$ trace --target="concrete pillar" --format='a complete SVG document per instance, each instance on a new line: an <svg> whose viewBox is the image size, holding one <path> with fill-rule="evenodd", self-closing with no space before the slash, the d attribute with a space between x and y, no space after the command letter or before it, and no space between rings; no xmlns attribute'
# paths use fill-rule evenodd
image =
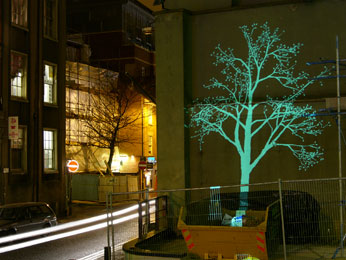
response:
<svg viewBox="0 0 346 260"><path fill-rule="evenodd" d="M189 187L189 139L188 129L184 127L186 116L184 108L191 98L191 41L190 24L191 15L187 12L182 10L158 14L155 21L156 53L156 76L157 110L158 170L158 189L169 189Z"/></svg>

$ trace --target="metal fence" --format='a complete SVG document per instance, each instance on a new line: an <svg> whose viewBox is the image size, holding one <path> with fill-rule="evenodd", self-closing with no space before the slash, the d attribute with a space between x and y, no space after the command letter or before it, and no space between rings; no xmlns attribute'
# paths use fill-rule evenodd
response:
<svg viewBox="0 0 346 260"><path fill-rule="evenodd" d="M325 179L282 181L253 184L249 185L249 192L241 193L239 185L171 190L118 193L109 194L107 202L108 220L108 247L105 259L127 259L201 259L245 259L250 256L256 257L261 260L282 259L296 260L319 259L336 259L344 255L343 248L345 236L344 221L345 204L346 198L342 188L345 184L346 178ZM124 195L133 199L130 209L122 209L128 212L127 217L121 212L113 213L113 204L124 200Z"/></svg>

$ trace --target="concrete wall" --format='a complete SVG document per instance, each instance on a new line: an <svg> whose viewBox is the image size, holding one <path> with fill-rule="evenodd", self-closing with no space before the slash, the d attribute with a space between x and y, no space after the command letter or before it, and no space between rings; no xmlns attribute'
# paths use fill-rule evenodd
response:
<svg viewBox="0 0 346 260"><path fill-rule="evenodd" d="M210 11L213 6L208 6L209 11L204 12L198 6L198 12L183 10L170 10L157 14L155 26L156 34L157 79L158 155L158 188L175 188L239 184L240 172L239 156L233 146L216 134L211 134L206 138L202 151L199 150L199 142L195 139L190 139L192 132L184 127L185 120L184 109L194 98L223 94L204 89L202 84L207 84L210 78L220 76L220 69L211 64L214 61L210 54L219 42L223 48L233 48L236 55L244 58L247 54L246 44L239 29L240 25L262 24L267 21L271 28L278 27L286 32L282 36L282 42L289 45L299 42L304 44L297 58L298 63L296 70L303 70L315 75L324 68L320 65L306 66L306 62L324 59L335 59L335 38L339 36L341 58L346 58L346 31L344 27L346 20L344 13L346 2L339 0L318 0L304 3L259 6L255 8L239 8ZM324 130L324 134L316 138L305 138L306 143L316 141L324 148L325 160L305 172L298 170L298 161L288 149L279 148L273 149L264 157L251 174L250 182L254 183L284 179L302 179L332 177L338 177L338 152L337 129L334 117L330 116L322 118L332 125ZM324 87L315 84L306 91L303 103L308 103L318 109L325 108L325 98L336 96L336 79L323 80ZM257 100L262 100L268 92L275 96L281 96L283 92L277 92L271 84L256 96ZM342 96L346 94L345 80L341 79ZM285 135L284 140L288 142L297 142L289 135ZM260 146L255 143L252 148L257 153ZM265 138L265 132L260 137ZM176 8L183 8L179 4ZM171 1L167 1L167 7Z"/></svg>

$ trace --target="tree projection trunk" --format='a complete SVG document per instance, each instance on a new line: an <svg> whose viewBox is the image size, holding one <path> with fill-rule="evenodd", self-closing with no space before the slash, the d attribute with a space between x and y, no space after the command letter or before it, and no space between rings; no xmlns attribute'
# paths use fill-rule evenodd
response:
<svg viewBox="0 0 346 260"><path fill-rule="evenodd" d="M242 210L247 210L248 206L248 201L249 183L251 170L249 160L250 162L250 158L242 158L241 161L241 179L240 184L242 185L240 188L240 194L239 209Z"/></svg>
<svg viewBox="0 0 346 260"><path fill-rule="evenodd" d="M252 138L251 137L252 113L251 106L249 106L249 110L247 116L245 127L244 146L243 145L244 152L240 155L241 159L241 177L240 184L242 185L240 188L240 194L239 209L242 210L247 210L248 206L248 197L250 174L252 169L251 168L251 142Z"/></svg>

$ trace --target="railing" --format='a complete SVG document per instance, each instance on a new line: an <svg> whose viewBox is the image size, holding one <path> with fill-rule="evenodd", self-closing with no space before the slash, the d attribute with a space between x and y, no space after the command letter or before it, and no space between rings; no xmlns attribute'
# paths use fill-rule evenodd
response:
<svg viewBox="0 0 346 260"><path fill-rule="evenodd" d="M140 201L136 207L137 214L129 225L113 228L111 222L117 221L117 217L109 219L109 248L122 246L122 251L117 254L151 255L157 257L171 257L175 258L196 257L214 259L219 255L227 259L234 259L234 251L238 256L251 255L263 260L280 259L296 260L303 259L333 259L343 255L345 231L340 211L345 211L346 194L339 188L345 185L346 178L336 178L332 179L321 179L271 182L248 185L250 190L245 196L239 193L240 185L156 191L149 192L155 198ZM111 194L107 203L111 213L111 203L122 201L120 197L125 194L138 194L139 199L144 192L137 192ZM237 217L242 219L240 226L231 221ZM112 251L112 259L117 259L116 252ZM246 209L240 210L239 205L247 205ZM120 238L126 233L126 239ZM245 199L246 203L240 203Z"/></svg>
<svg viewBox="0 0 346 260"><path fill-rule="evenodd" d="M167 215L167 196L160 196L152 199L142 201L138 202L138 235L139 239L143 239L149 232L154 231L158 231L166 227L164 226L166 222L165 220ZM150 211L150 205L153 205L154 210ZM152 201L155 204L151 204Z"/></svg>

